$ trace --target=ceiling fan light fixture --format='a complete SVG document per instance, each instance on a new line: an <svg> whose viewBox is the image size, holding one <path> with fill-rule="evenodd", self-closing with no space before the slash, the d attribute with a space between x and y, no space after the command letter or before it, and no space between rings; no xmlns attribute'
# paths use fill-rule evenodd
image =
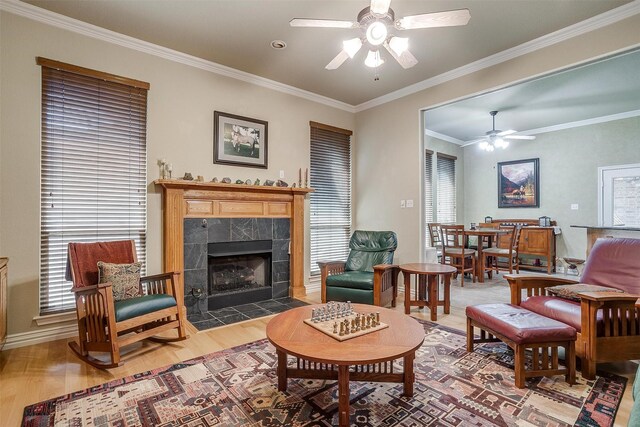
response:
<svg viewBox="0 0 640 427"><path fill-rule="evenodd" d="M376 68L384 63L384 61L381 57L379 51L375 50L377 51L370 50L365 61L365 65L372 68Z"/></svg>
<svg viewBox="0 0 640 427"><path fill-rule="evenodd" d="M371 13L377 15L385 15L388 11L390 4L391 0L372 0L371 2L370 9Z"/></svg>
<svg viewBox="0 0 640 427"><path fill-rule="evenodd" d="M359 38L354 38L352 39L343 41L343 48L344 50L350 58L353 58L357 52L361 49L362 45L362 40Z"/></svg>
<svg viewBox="0 0 640 427"><path fill-rule="evenodd" d="M379 21L375 21L368 26L366 32L366 36L367 40L370 44L374 46L378 46L382 44L386 40L388 33L387 26L383 22Z"/></svg>
<svg viewBox="0 0 640 427"><path fill-rule="evenodd" d="M393 50L396 55L401 56L404 52L408 50L408 38L396 37L395 36L390 39L389 43L389 47Z"/></svg>

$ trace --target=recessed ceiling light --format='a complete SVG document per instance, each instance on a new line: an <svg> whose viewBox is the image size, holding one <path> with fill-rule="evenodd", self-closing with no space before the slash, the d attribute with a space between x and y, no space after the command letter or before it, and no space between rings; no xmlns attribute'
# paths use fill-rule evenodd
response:
<svg viewBox="0 0 640 427"><path fill-rule="evenodd" d="M284 41L280 40L275 40L271 42L271 47L275 49L285 49L287 45Z"/></svg>

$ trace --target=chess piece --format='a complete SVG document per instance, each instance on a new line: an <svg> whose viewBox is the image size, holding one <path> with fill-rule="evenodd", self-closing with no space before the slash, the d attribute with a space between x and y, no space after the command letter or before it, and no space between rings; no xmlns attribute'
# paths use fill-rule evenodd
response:
<svg viewBox="0 0 640 427"><path fill-rule="evenodd" d="M343 336L345 333L344 323L342 321L340 324L340 329L339 336Z"/></svg>
<svg viewBox="0 0 640 427"><path fill-rule="evenodd" d="M333 332L335 335L338 331L338 323L336 322L334 322L333 327Z"/></svg>
<svg viewBox="0 0 640 427"><path fill-rule="evenodd" d="M224 183L229 184L231 183L231 179L228 177L224 177L221 182Z"/></svg>
<svg viewBox="0 0 640 427"><path fill-rule="evenodd" d="M381 313L377 312L375 313L376 323L378 326L380 323L380 314Z"/></svg>

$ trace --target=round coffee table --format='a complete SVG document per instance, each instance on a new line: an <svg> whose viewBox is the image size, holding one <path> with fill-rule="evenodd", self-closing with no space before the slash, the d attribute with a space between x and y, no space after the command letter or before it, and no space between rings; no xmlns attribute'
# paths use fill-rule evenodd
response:
<svg viewBox="0 0 640 427"><path fill-rule="evenodd" d="M430 317L432 321L437 321L437 306L444 306L444 313L449 315L450 309L450 286L451 276L457 271L456 268L449 265L432 263L412 263L408 264L403 264L399 266L404 278L405 314L410 314L410 306L418 306L422 308L426 305L430 308L431 315ZM438 278L441 274L444 278L444 300L439 300L439 282ZM410 280L412 274L416 275L416 283L415 300L411 300L411 280Z"/></svg>
<svg viewBox="0 0 640 427"><path fill-rule="evenodd" d="M293 309L280 314L269 321L266 330L267 338L276 348L278 359L278 390L286 391L288 378L334 379L338 381L338 390L339 426L349 426L349 380L404 383L404 396L413 396L414 373L413 366L416 350L420 347L424 339L424 328L414 319L396 311L369 305L351 304L357 313L380 313L380 322L385 323L390 327L343 341L339 341L307 324L302 321L311 317L311 310L322 305L312 305ZM392 361L403 358L403 372L399 373L394 370ZM296 365L288 366L287 361L288 354L297 358Z"/></svg>

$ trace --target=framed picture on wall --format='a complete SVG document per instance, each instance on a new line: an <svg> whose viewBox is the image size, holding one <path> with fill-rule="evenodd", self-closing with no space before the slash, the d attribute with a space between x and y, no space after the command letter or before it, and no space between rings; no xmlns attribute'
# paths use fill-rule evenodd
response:
<svg viewBox="0 0 640 427"><path fill-rule="evenodd" d="M531 159L502 162L498 162L498 207L501 208L539 207L539 158Z"/></svg>
<svg viewBox="0 0 640 427"><path fill-rule="evenodd" d="M268 122L221 112L214 110L214 163L249 167L268 168Z"/></svg>

